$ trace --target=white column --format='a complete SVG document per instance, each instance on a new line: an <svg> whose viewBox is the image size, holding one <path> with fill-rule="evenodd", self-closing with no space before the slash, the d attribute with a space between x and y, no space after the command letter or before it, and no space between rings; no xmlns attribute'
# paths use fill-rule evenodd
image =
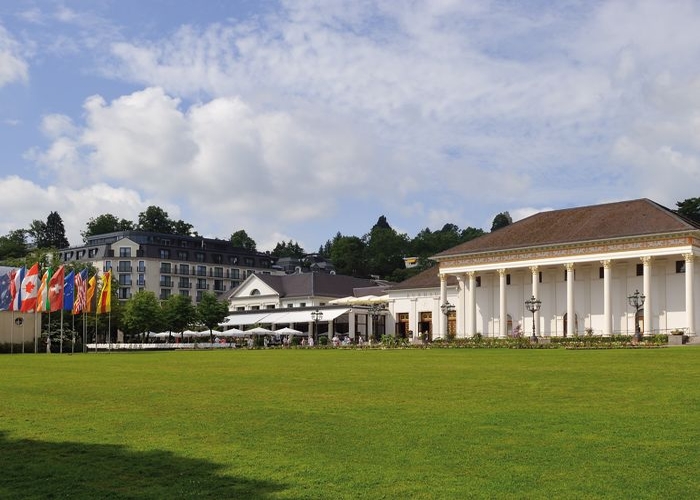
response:
<svg viewBox="0 0 700 500"><path fill-rule="evenodd" d="M349 319L349 334L351 338L355 341L357 340L356 337L356 329L355 325L356 323L356 319L354 310L351 309L351 310L348 315Z"/></svg>
<svg viewBox="0 0 700 500"><path fill-rule="evenodd" d="M464 337L466 330L466 275L461 274L457 276L458 286L458 291L456 309L456 333L458 337Z"/></svg>
<svg viewBox="0 0 700 500"><path fill-rule="evenodd" d="M571 338L574 334L575 317L574 302L574 263L566 263L567 287L567 326L566 335Z"/></svg>
<svg viewBox="0 0 700 500"><path fill-rule="evenodd" d="M472 271L467 273L468 275L468 283L469 291L468 289L469 299L469 321L468 336L473 337L477 333L476 326L476 273Z"/></svg>
<svg viewBox="0 0 700 500"><path fill-rule="evenodd" d="M438 327L439 325L439 336L444 339L448 338L447 337L447 317L444 313L443 315L441 307L447 302L447 286L446 288L447 276L441 273L439 276L440 280L440 302L437 308L437 314L439 318Z"/></svg>
<svg viewBox="0 0 700 500"><path fill-rule="evenodd" d="M602 261L604 272L604 281L603 285L604 291L603 297L604 305L603 336L610 336L612 332L612 307L611 284L612 281L611 276L611 261L609 260Z"/></svg>
<svg viewBox="0 0 700 500"><path fill-rule="evenodd" d="M413 331L413 340L417 342L420 338L419 323L419 319L417 315L417 298L410 298L409 325L409 329Z"/></svg>
<svg viewBox="0 0 700 500"><path fill-rule="evenodd" d="M653 329L652 320L652 302L651 298L652 293L651 286L651 257L646 256L641 258L643 265L643 284L645 299L643 312L644 322L644 334L651 334Z"/></svg>
<svg viewBox="0 0 700 500"><path fill-rule="evenodd" d="M507 314L506 291L506 269L498 269L499 279L499 337L506 338L507 328Z"/></svg>
<svg viewBox="0 0 700 500"><path fill-rule="evenodd" d="M694 302L694 254L684 254L685 262L685 293L686 322L689 335L695 335Z"/></svg>
<svg viewBox="0 0 700 500"><path fill-rule="evenodd" d="M539 266L531 266L530 269L532 277L532 294L535 298L539 299ZM535 314L535 332L537 336L540 336L540 313L538 310Z"/></svg>

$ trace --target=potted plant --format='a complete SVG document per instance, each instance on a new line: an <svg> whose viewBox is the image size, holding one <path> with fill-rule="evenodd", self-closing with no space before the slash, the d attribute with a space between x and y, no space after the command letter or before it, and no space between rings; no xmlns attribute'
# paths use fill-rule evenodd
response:
<svg viewBox="0 0 700 500"><path fill-rule="evenodd" d="M686 337L682 329L673 329L668 337L668 345L681 345L685 343Z"/></svg>

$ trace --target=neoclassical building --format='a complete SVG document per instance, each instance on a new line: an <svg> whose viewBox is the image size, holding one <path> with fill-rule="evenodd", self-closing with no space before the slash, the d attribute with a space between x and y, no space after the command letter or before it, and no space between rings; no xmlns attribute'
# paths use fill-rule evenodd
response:
<svg viewBox="0 0 700 500"><path fill-rule="evenodd" d="M435 255L438 266L391 289L389 305L397 335L406 331L425 332L432 338L443 337L450 331L462 338L480 334L493 337L506 337L518 328L526 335L551 336L568 336L590 332L597 335L632 334L637 326L643 334L664 333L680 328L691 336L697 331L698 303L696 257L700 252L700 225L648 199L629 201L542 212ZM532 313L525 302L533 296L542 303L539 311ZM629 304L636 291L639 298L637 308Z"/></svg>

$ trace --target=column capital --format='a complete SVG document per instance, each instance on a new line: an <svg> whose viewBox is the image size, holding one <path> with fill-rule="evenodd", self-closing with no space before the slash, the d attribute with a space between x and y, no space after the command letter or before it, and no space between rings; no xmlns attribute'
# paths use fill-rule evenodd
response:
<svg viewBox="0 0 700 500"><path fill-rule="evenodd" d="M500 268L502 269L498 269L497 271L500 277L502 277L506 275L507 270L504 268Z"/></svg>
<svg viewBox="0 0 700 500"><path fill-rule="evenodd" d="M691 262L693 262L695 258L695 255L692 253L684 253L683 256L686 263Z"/></svg>
<svg viewBox="0 0 700 500"><path fill-rule="evenodd" d="M466 274L470 280L475 278L476 276L476 271L468 271Z"/></svg>
<svg viewBox="0 0 700 500"><path fill-rule="evenodd" d="M600 261L604 269L608 269L608 271L611 267L611 260L609 259L604 260Z"/></svg>
<svg viewBox="0 0 700 500"><path fill-rule="evenodd" d="M439 278L441 282L445 282L447 279L447 275L442 273L439 273Z"/></svg>
<svg viewBox="0 0 700 500"><path fill-rule="evenodd" d="M565 264L565 267L567 271L573 271L575 266L574 267L574 263L570 262Z"/></svg>
<svg viewBox="0 0 700 500"><path fill-rule="evenodd" d="M640 259L644 265L648 265L651 263L652 257L650 256L641 256Z"/></svg>
<svg viewBox="0 0 700 500"><path fill-rule="evenodd" d="M538 273L539 271L539 266L536 265L528 267L533 275Z"/></svg>
<svg viewBox="0 0 700 500"><path fill-rule="evenodd" d="M466 281L467 275L466 273L462 273L464 274L460 274L456 275L456 278L459 283L463 283Z"/></svg>

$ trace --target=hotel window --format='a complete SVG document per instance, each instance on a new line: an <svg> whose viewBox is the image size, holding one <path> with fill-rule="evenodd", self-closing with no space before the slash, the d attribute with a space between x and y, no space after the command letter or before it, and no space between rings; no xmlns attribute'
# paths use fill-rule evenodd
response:
<svg viewBox="0 0 700 500"><path fill-rule="evenodd" d="M159 255L161 259L169 259L170 257L170 250L168 249L160 249L159 251Z"/></svg>
<svg viewBox="0 0 700 500"><path fill-rule="evenodd" d="M112 266L111 261L105 261L104 268L105 273L107 271L108 271L112 269Z"/></svg>
<svg viewBox="0 0 700 500"><path fill-rule="evenodd" d="M202 252L196 252L195 255L195 260L198 262L205 262L205 254Z"/></svg>
<svg viewBox="0 0 700 500"><path fill-rule="evenodd" d="M680 274L686 272L685 262L684 260L675 261L676 273Z"/></svg>
<svg viewBox="0 0 700 500"><path fill-rule="evenodd" d="M245 266L254 267L255 262L253 258L247 257L245 258L244 259L244 264Z"/></svg>
<svg viewBox="0 0 700 500"><path fill-rule="evenodd" d="M190 297L190 293L189 290L185 289L181 289L180 291L179 289L179 295L187 297Z"/></svg>
<svg viewBox="0 0 700 500"><path fill-rule="evenodd" d="M171 290L169 289L161 289L160 298L161 300L165 300L169 298L171 294Z"/></svg>
<svg viewBox="0 0 700 500"><path fill-rule="evenodd" d="M123 258L131 257L131 248L129 247L120 247L119 251L119 255L122 259Z"/></svg>
<svg viewBox="0 0 700 500"><path fill-rule="evenodd" d="M240 279L240 270L236 268L235 268L231 270L231 278L234 279Z"/></svg>
<svg viewBox="0 0 700 500"><path fill-rule="evenodd" d="M130 286L132 283L132 278L130 274L120 274L118 279L120 287L121 286Z"/></svg>
<svg viewBox="0 0 700 500"><path fill-rule="evenodd" d="M222 264L223 262L223 256L219 254L215 254L211 257L213 257L213 262L217 264Z"/></svg>
<svg viewBox="0 0 700 500"><path fill-rule="evenodd" d="M201 265L196 267L196 275L199 276L206 276L206 266L203 266Z"/></svg>
<svg viewBox="0 0 700 500"><path fill-rule="evenodd" d="M189 265L185 264L180 264L179 267L179 274L186 275L190 274L189 273Z"/></svg>
<svg viewBox="0 0 700 500"><path fill-rule="evenodd" d="M160 266L160 272L170 274L172 271L171 263L161 263Z"/></svg>
<svg viewBox="0 0 700 500"><path fill-rule="evenodd" d="M186 251L181 251L181 250L177 252L178 258L180 260L188 260L188 252Z"/></svg>
<svg viewBox="0 0 700 500"><path fill-rule="evenodd" d="M138 263L137 272L141 272L141 273L145 272L146 268L145 267L145 261L138 261Z"/></svg>

